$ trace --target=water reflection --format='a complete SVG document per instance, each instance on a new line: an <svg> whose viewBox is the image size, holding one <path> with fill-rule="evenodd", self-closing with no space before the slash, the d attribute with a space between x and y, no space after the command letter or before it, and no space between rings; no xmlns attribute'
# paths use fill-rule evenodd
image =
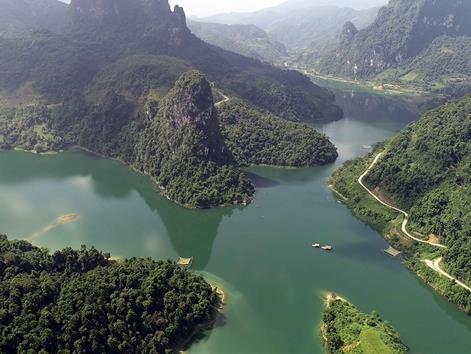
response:
<svg viewBox="0 0 471 354"><path fill-rule="evenodd" d="M386 121L409 122L417 118L419 114L417 107L401 99L389 97L363 92L335 90L336 98L336 102L344 111L345 116L364 121L378 121Z"/></svg>
<svg viewBox="0 0 471 354"><path fill-rule="evenodd" d="M151 183L141 178L136 187L139 193L149 208L160 216L167 230L171 243L179 256L188 258L193 257L192 269L203 270L209 262L211 255L213 244L218 233L218 229L223 218L231 216L235 208L231 208L204 210L191 210L185 209L161 197L152 187Z"/></svg>
<svg viewBox="0 0 471 354"><path fill-rule="evenodd" d="M55 155L46 155L39 157L29 153L8 151L2 153L3 165L9 167L1 169L0 176L0 181L3 186L9 185L15 188L19 185L30 181L47 180L68 180L68 185L73 187L67 192L72 195L75 202L79 199L81 191L86 192L92 191L96 195L100 197L99 204L104 200L113 199L117 201L124 201L130 199L135 191L145 201L145 205L154 213L159 215L172 246L177 255L184 257L194 257L193 268L199 270L205 268L210 261L213 244L216 238L221 221L226 217L230 217L236 208L230 208L207 210L191 210L185 209L162 197L155 189L149 178L133 173L130 169L126 169L118 162L103 159L92 155L77 151L71 151ZM147 219L140 214L139 210L130 210L134 207L129 204L127 213L134 218L134 223L144 223L137 227L138 232L151 235L152 225L144 225ZM127 235L123 238L114 231L115 243L121 240L123 244L117 248L126 249L129 236L137 240L137 235ZM269 179L252 175L258 182L267 185L277 183ZM92 221L89 214L87 221L93 224L100 223L100 216L95 214ZM110 229L119 230L119 224L125 220L115 220L116 225L106 227ZM84 204L83 208L93 210L98 206ZM103 210L101 223L105 223L107 210ZM120 230L124 231L128 226L123 224ZM34 205L42 198L36 197ZM159 236L154 233L154 238Z"/></svg>

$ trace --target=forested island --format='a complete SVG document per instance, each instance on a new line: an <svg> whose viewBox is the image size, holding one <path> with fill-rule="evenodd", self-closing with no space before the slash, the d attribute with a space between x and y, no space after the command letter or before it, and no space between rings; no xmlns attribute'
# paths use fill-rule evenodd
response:
<svg viewBox="0 0 471 354"><path fill-rule="evenodd" d="M201 277L181 268L171 261L155 261L148 258L135 258L117 261L110 261L110 255L91 248L82 247L79 251L68 248L50 254L47 250L36 247L25 241L11 241L4 235L0 235L0 352L7 353L23 352L48 353L67 352L120 353L139 352L169 353L178 348L200 329L211 325L215 318L219 304L219 297L209 284Z"/></svg>
<svg viewBox="0 0 471 354"><path fill-rule="evenodd" d="M332 294L328 294L325 300L325 306L322 316L321 330L323 339L329 353L334 354L341 353L370 354L403 354L407 352L407 349L401 341L399 333L389 324L381 319L378 313L374 311L370 315L363 313L345 299Z"/></svg>
<svg viewBox="0 0 471 354"><path fill-rule="evenodd" d="M426 261L443 259L442 269L465 284L471 284L471 216L469 206L471 202L471 95L457 101L449 103L437 109L425 113L419 121L408 126L395 137L375 147L374 151L366 156L347 163L332 175L330 182L344 198L344 202L350 207L355 215L378 228L389 242L408 255L406 264L435 289L468 313L471 313L471 292L427 266ZM365 178L365 182L372 191L388 203L407 211L410 215L410 229L414 236L432 244L416 242L405 236L401 229L403 215L379 203L366 192L358 182L358 177L363 174L376 156L382 152L383 154ZM442 244L442 247L433 247L433 244Z"/></svg>

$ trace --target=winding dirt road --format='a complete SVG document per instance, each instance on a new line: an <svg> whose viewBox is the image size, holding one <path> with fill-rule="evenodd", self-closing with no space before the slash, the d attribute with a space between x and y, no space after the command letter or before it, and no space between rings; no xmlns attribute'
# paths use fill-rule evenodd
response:
<svg viewBox="0 0 471 354"><path fill-rule="evenodd" d="M229 101L230 99L229 97L224 94L224 93L219 90L216 91L224 98L222 100L217 102L214 106L217 107L224 103Z"/></svg>
<svg viewBox="0 0 471 354"><path fill-rule="evenodd" d="M464 288L471 292L471 287L470 287L463 283L444 271L440 268L440 264L442 260L442 256L434 261L426 259L424 261L428 267L429 267L435 271L448 278L448 279L452 280L459 285Z"/></svg>
<svg viewBox="0 0 471 354"><path fill-rule="evenodd" d="M372 163L368 168L358 179L359 184L372 196L379 202L385 206L392 209L397 211L404 215L404 218L401 229L404 234L410 238L418 242L428 244L432 246L441 248L446 249L446 246L428 241L420 239L410 234L407 230L407 225L409 221L409 214L406 212L383 201L375 194L369 189L366 186L363 182L363 180L366 176L376 164L384 153L383 151L377 155Z"/></svg>
<svg viewBox="0 0 471 354"><path fill-rule="evenodd" d="M379 202L385 206L401 213L405 216L402 225L402 229L403 233L412 239L416 241L421 243L425 243L438 248L446 249L447 247L443 245L434 243L417 238L410 234L407 230L407 226L409 219L409 214L406 212L383 201L370 190L366 186L363 182L363 180L366 176L376 164L384 153L385 152L380 152L375 158L372 163L368 168L358 179L359 184L373 197ZM428 267L441 275L446 277L462 287L467 290L471 292L471 288L465 284L444 271L440 268L440 264L443 258L441 257L433 261L426 259L424 261Z"/></svg>

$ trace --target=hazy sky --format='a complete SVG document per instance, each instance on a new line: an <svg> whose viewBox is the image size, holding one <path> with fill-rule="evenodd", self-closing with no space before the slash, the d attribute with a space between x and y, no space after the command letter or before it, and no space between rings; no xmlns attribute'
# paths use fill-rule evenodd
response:
<svg viewBox="0 0 471 354"><path fill-rule="evenodd" d="M273 6L283 2L286 0L170 0L169 2L172 7L177 4L183 7L188 17L189 16L196 16L203 17L223 12L242 11L253 11L267 7ZM70 0L59 0L63 2L70 3Z"/></svg>
<svg viewBox="0 0 471 354"><path fill-rule="evenodd" d="M188 17L189 16L196 16L203 17L222 12L241 11L252 11L279 4L286 0L170 0L170 4L173 5L177 4L183 7Z"/></svg>

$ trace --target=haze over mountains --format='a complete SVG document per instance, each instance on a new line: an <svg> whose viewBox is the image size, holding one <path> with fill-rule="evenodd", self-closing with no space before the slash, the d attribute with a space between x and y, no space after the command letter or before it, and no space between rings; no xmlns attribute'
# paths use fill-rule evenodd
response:
<svg viewBox="0 0 471 354"><path fill-rule="evenodd" d="M441 88L466 84L471 76L471 62L470 58L471 46L471 2L459 0L440 1L434 0L411 1L405 0L391 0L388 6L381 9L374 23L360 32L350 21L345 24L337 46L318 57L314 67L323 73L355 79L371 79L380 74L379 79L404 83L419 82L432 88ZM465 91L458 87L458 91Z"/></svg>
<svg viewBox="0 0 471 354"><path fill-rule="evenodd" d="M380 5L386 4L386 0L358 1L296 1L292 0L277 6L250 13L231 13L214 15L206 18L195 18L195 20L202 23L195 29L195 34L204 40L213 44L233 42L237 43L232 50L238 52L244 47L244 43L258 42L258 52L252 57L261 58L267 61L274 62L272 54L264 54L272 52L273 42L283 43L290 55L321 46L335 41L340 33L343 25L347 21L351 21L361 28L365 27L373 22ZM259 26L259 32L265 31L264 38L269 37L271 41L264 40L262 41L251 35L248 29L243 32L247 33L240 38L235 38L230 34L228 25L238 25L240 29L244 25ZM225 25L219 27L220 31L216 32L210 31L216 24ZM279 57L276 62L281 63L287 56Z"/></svg>
<svg viewBox="0 0 471 354"><path fill-rule="evenodd" d="M187 25L193 34L207 42L229 51L233 52L263 61L267 61L272 63L277 62L289 55L285 45L272 39L264 30L254 25L250 25L238 24L230 25L214 23L207 23L189 20Z"/></svg>

